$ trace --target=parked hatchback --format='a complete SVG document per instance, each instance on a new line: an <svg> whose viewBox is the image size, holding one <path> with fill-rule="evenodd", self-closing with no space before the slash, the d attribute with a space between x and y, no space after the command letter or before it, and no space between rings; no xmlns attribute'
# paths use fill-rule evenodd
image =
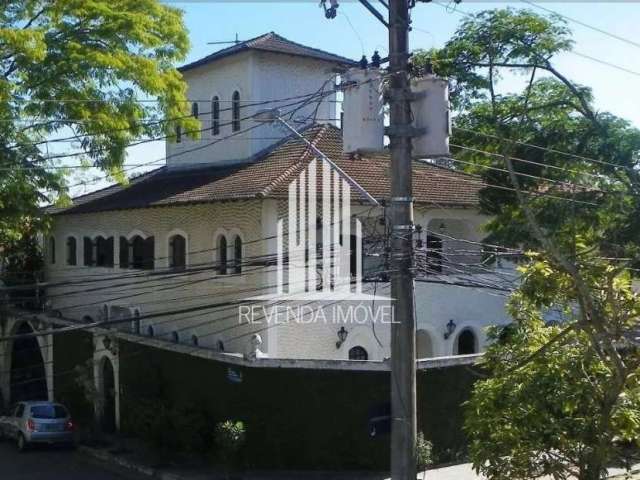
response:
<svg viewBox="0 0 640 480"><path fill-rule="evenodd" d="M0 437L13 439L16 443L19 450L23 451L31 444L40 443L73 445L74 439L74 425L68 411L63 405L54 402L33 401L29 402L19 402L11 408L8 415L0 418Z"/></svg>

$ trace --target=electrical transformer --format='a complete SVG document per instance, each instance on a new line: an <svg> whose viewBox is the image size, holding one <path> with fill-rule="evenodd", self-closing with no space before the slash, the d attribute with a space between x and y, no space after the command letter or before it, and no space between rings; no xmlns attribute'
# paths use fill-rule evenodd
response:
<svg viewBox="0 0 640 480"><path fill-rule="evenodd" d="M413 138L413 156L417 158L430 158L450 155L449 148L449 139L451 130L448 80L432 75L428 75L412 81L412 92L416 97L411 104L412 113L414 120L413 126L418 129L425 129L425 132Z"/></svg>
<svg viewBox="0 0 640 480"><path fill-rule="evenodd" d="M361 151L382 151L384 144L384 105L381 88L381 74L378 68L363 69L359 68L353 68L346 72L343 78L344 90L342 127L343 137L343 150L346 154Z"/></svg>

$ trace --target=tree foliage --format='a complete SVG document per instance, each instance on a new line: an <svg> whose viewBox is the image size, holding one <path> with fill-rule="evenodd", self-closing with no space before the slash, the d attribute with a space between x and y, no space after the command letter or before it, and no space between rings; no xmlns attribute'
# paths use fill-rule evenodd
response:
<svg viewBox="0 0 640 480"><path fill-rule="evenodd" d="M640 309L637 294L632 292L630 276L616 274L605 266L592 267L589 279L591 290L602 293L598 300L604 311L616 304L617 312L608 312L609 327L618 329L620 345L625 345L623 357L630 370L619 385L615 380L616 376L609 361L595 350L589 332L577 326L580 319L575 307L576 292L571 276L555 270L547 261L536 259L524 268L522 289L510 299L510 312L516 323L508 327L493 328L489 336L494 342L487 351L484 364L490 377L477 383L467 407L466 429L471 438L470 453L475 467L491 479L532 479L547 475L557 478L599 479L606 475L606 468L624 455L623 444L637 439L640 431L640 385L637 369L640 359L637 348L629 346L623 335L637 320ZM565 320L561 323L547 323L543 314L550 310L561 310Z"/></svg>
<svg viewBox="0 0 640 480"><path fill-rule="evenodd" d="M480 175L489 186L481 194L481 208L495 219L488 225L489 240L511 246L540 248L539 241L532 235L517 198L503 156L505 148L509 150L518 179L528 199L528 205L545 231L551 233L558 247L570 253L574 250L574 232L580 232L584 240L596 244L603 254L610 256L637 256L637 240L640 236L640 178L638 174L640 143L640 132L627 121L608 113L594 110L591 89L571 81L553 66L554 56L572 49L571 33L563 20L557 17L546 18L525 10L501 9L486 11L463 21L451 40L439 51L417 52L415 63L422 68L429 61L436 72L451 79L453 107L456 115L452 143L468 148L454 149L455 158L461 160L458 167ZM501 88L501 81L508 74L516 74L531 82L516 93Z"/></svg>
<svg viewBox="0 0 640 480"><path fill-rule="evenodd" d="M535 478L547 474L566 479L569 473L586 480L602 478L608 465L618 457L615 439L639 440L640 436L640 405L638 401L638 331L640 302L632 286L631 267L639 266L640 228L640 131L625 120L595 109L591 89L574 82L554 67L555 56L572 49L571 33L561 17L544 17L525 10L500 9L482 12L463 21L453 38L440 50L420 52L415 57L416 71L424 70L429 62L436 73L450 77L455 118L452 142L456 167L481 177L486 186L481 193L481 209L492 217L487 225L488 241L537 253L522 260L522 282L510 302L515 325L493 336L497 343L489 349L485 360L492 377L478 383L468 407L467 431L472 441L471 453L474 464L490 478ZM558 326L546 327L544 317L552 309L562 313L563 320ZM523 86L513 91L519 78ZM502 86L509 76L510 88Z"/></svg>
<svg viewBox="0 0 640 480"><path fill-rule="evenodd" d="M55 163L47 153L44 140L57 134L74 136L90 163L101 168L117 180L125 181L122 169L126 147L132 140L145 135L171 134L178 124L186 131L197 130L197 121L189 117L189 108L185 101L186 86L173 66L187 54L188 42L180 11L154 0L8 0L0 8L0 166L3 170L0 180L0 244L20 236L25 229L45 221L38 207L44 202L64 198L66 192L65 171L47 169ZM158 102L139 102L140 98L153 99Z"/></svg>

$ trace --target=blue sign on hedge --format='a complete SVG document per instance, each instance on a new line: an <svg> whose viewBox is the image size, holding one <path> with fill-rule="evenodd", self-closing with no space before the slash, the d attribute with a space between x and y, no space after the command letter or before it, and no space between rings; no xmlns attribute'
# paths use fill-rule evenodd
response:
<svg viewBox="0 0 640 480"><path fill-rule="evenodd" d="M242 372L231 367L230 366L227 370L227 378L230 382L235 383L241 383L242 381Z"/></svg>

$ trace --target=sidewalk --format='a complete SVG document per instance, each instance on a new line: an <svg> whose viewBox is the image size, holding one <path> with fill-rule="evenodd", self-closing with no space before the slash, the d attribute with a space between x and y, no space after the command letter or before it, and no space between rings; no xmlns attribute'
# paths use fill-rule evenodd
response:
<svg viewBox="0 0 640 480"><path fill-rule="evenodd" d="M79 446L77 451L100 461L115 465L127 471L158 480L225 480L229 479L256 480L390 480L388 473L362 472L353 471L349 472L279 471L255 471L245 472L227 477L224 472L218 471L203 467L195 468L171 467L161 468L146 464L131 453L113 453L107 448L97 448L85 446ZM433 480L482 480L486 477L476 475L470 464L466 463L429 470L418 475L418 479ZM609 473L611 480L631 479L640 480L640 464L634 467L630 473L622 469L611 469Z"/></svg>

